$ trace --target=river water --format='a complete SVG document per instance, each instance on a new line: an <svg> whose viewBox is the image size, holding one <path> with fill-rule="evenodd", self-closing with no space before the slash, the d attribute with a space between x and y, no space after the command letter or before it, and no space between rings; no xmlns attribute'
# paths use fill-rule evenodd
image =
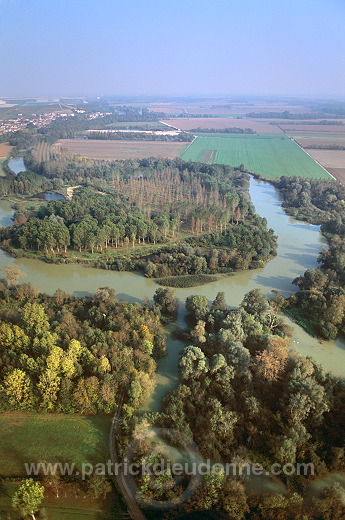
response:
<svg viewBox="0 0 345 520"><path fill-rule="evenodd" d="M206 285L187 289L177 289L176 294L180 301L178 319L178 325L182 326L185 314L184 304L185 298L191 294L203 294L212 302L218 291L224 291L228 305L236 307L242 300L244 295L252 289L259 288L269 297L273 289L279 290L284 297L292 294L297 288L290 283L297 276L303 274L306 269L316 267L318 252L327 245L320 232L319 227L298 221L286 215L281 207L278 193L270 184L251 179L250 192L252 200L258 213L267 219L269 227L273 228L278 237L278 246L277 255L264 268L240 272ZM0 267L14 263L27 275L21 282L31 282L41 290L51 294L58 288L78 296L86 295L95 292L99 287L108 286L115 289L119 299L141 302L145 296L151 299L158 285L152 280L135 273L109 271L77 265L55 265L32 259L15 259L0 250ZM345 377L345 341L341 339L320 343L317 339L310 337L301 327L286 320L293 325L294 332L292 344L302 355L310 355L336 376ZM181 341L172 340L169 333L175 326L167 326L168 355L159 361L154 392L144 405L143 409L155 411L159 409L162 398L177 383L177 368L180 352L184 345ZM0 201L0 226L11 225L12 212L7 201Z"/></svg>

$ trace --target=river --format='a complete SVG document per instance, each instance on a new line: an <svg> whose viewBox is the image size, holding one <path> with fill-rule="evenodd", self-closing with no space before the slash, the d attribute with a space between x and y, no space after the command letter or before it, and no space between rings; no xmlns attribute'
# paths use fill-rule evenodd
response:
<svg viewBox="0 0 345 520"><path fill-rule="evenodd" d="M317 226L301 222L287 216L281 207L279 196L274 187L270 184L251 179L250 190L251 197L258 213L267 219L269 227L273 228L278 237L277 255L264 268L240 272L206 285L187 289L177 289L176 294L180 301L178 317L178 325L183 326L185 313L184 304L185 298L191 294L204 294L211 302L219 291L224 291L228 305L235 307L242 301L244 295L252 289L259 288L269 297L273 289L279 290L284 297L292 294L297 288L290 283L297 276L303 274L306 269L316 267L318 252L327 245ZM31 282L44 292L51 294L58 288L78 296L86 295L95 292L99 287L108 286L116 290L118 298L130 301L141 301L146 296L151 299L158 286L155 282L136 273L109 271L72 264L66 265L49 264L39 260L29 259L15 259L0 250L0 267L14 262L27 276L20 281ZM292 344L302 355L310 355L336 376L345 377L345 341L341 339L321 343L316 339L311 337L300 327L287 319L294 329ZM142 409L154 411L159 409L161 401L165 394L176 385L178 360L183 343L172 339L169 333L175 325L167 327L168 355L158 362L155 390ZM0 201L0 226L11 225L12 212L7 201Z"/></svg>

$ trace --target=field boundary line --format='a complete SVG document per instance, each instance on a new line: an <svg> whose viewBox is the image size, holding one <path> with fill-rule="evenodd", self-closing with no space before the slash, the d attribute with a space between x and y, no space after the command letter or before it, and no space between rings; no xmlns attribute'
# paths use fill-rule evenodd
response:
<svg viewBox="0 0 345 520"><path fill-rule="evenodd" d="M187 152L187 151L199 136L194 136L193 140L192 140L181 155L180 157Z"/></svg>
<svg viewBox="0 0 345 520"><path fill-rule="evenodd" d="M182 130L177 127L164 122L165 121L158 121L161 123L167 126L177 130L180 131L184 131Z"/></svg>
<svg viewBox="0 0 345 520"><path fill-rule="evenodd" d="M297 143L295 139L291 137L291 141L293 142L305 153L322 168L329 176L333 178L333 180L338 180L329 172L328 172L322 164L308 153L304 148Z"/></svg>

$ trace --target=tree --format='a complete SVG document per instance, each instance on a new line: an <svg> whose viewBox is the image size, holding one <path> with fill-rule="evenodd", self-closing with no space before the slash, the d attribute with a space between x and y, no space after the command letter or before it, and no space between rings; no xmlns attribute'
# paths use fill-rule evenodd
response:
<svg viewBox="0 0 345 520"><path fill-rule="evenodd" d="M102 494L105 499L107 493L111 492L112 487L110 481L103 475L92 474L88 481L88 492L93 498L98 499Z"/></svg>
<svg viewBox="0 0 345 520"><path fill-rule="evenodd" d="M6 285L10 287L17 285L19 279L27 275L21 271L18 266L9 264L0 269L5 273L5 277L4 277Z"/></svg>
<svg viewBox="0 0 345 520"><path fill-rule="evenodd" d="M201 319L202 321L209 310L208 301L206 296L198 295L192 295L186 298L186 309L193 319L196 320Z"/></svg>
<svg viewBox="0 0 345 520"><path fill-rule="evenodd" d="M166 316L173 320L176 318L177 311L178 305L178 301L175 295L175 290L168 288L157 288L153 297L155 304L159 309L161 313Z"/></svg>
<svg viewBox="0 0 345 520"><path fill-rule="evenodd" d="M244 485L242 482L234 480L227 480L225 484L221 493L221 503L224 510L230 515L232 519L237 520L241 520L244 518L245 514L249 512L249 509Z"/></svg>
<svg viewBox="0 0 345 520"><path fill-rule="evenodd" d="M39 336L43 334L48 331L50 327L47 316L45 310L43 306L37 303L29 302L25 304L22 310L22 319L24 323L24 331L33 336Z"/></svg>
<svg viewBox="0 0 345 520"><path fill-rule="evenodd" d="M38 510L44 496L44 487L40 484L32 479L26 479L21 485L14 495L12 500L12 504L13 508L17 510L22 517L30 515L33 520L36 520L35 514Z"/></svg>
<svg viewBox="0 0 345 520"><path fill-rule="evenodd" d="M19 369L13 369L10 373L6 375L3 382L3 386L9 405L14 409L23 409L27 408L31 406L33 402L32 385L29 377L25 373L25 372Z"/></svg>
<svg viewBox="0 0 345 520"><path fill-rule="evenodd" d="M209 364L207 359L205 355L199 347L189 346L184 349L184 354L180 361L179 365L181 372L181 378L186 380L191 379L195 379L199 378L207 373L209 369Z"/></svg>
<svg viewBox="0 0 345 520"><path fill-rule="evenodd" d="M288 357L287 345L288 347L288 340L280 337L272 337L269 342L268 348L257 354L252 362L252 367L259 376L269 381L277 381L285 369Z"/></svg>
<svg viewBox="0 0 345 520"><path fill-rule="evenodd" d="M247 313L252 314L257 317L262 319L269 311L269 304L259 289L255 289L247 293L242 301L241 306Z"/></svg>
<svg viewBox="0 0 345 520"><path fill-rule="evenodd" d="M223 311L227 310L227 306L225 298L225 294L222 290L221 292L218 292L215 299L212 304L212 310L219 310Z"/></svg>

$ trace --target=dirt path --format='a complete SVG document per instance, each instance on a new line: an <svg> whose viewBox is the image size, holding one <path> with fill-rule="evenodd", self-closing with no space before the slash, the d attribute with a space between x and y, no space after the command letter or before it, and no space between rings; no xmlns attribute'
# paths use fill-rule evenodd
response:
<svg viewBox="0 0 345 520"><path fill-rule="evenodd" d="M66 191L67 191L67 197L70 201L73 197L73 190L81 186L79 185L75 185L77 186L72 186L68 187Z"/></svg>

